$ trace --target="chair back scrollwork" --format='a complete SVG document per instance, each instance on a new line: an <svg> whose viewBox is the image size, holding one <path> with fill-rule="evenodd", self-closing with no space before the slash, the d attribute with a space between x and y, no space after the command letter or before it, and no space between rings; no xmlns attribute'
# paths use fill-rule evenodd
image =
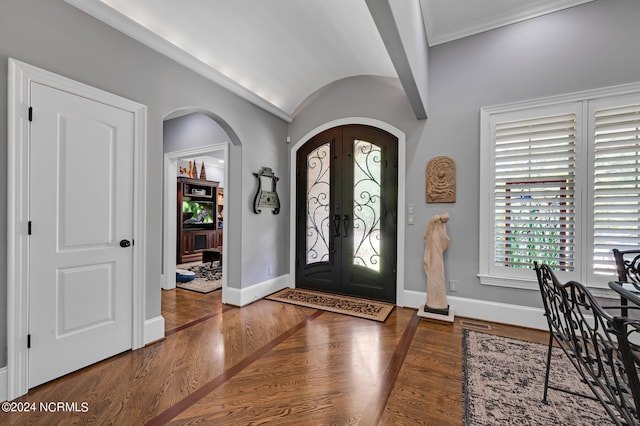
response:
<svg viewBox="0 0 640 426"><path fill-rule="evenodd" d="M618 277L618 281L626 282L630 282L640 286L640 250L630 250L622 251L617 249L613 249L613 252L615 260Z"/></svg>
<svg viewBox="0 0 640 426"><path fill-rule="evenodd" d="M625 364L625 370L628 375L627 383L631 391L636 409L640 409L640 381L638 377L638 372L640 368L640 321L635 319L631 319L624 317L614 317L613 321L616 332L619 337L619 346L623 356L623 360ZM638 420L639 415L637 410L632 410L635 414L635 420Z"/></svg>
<svg viewBox="0 0 640 426"><path fill-rule="evenodd" d="M535 267L550 333L544 394L545 402L548 388L568 392L564 389L549 385L549 373L553 340L562 349L574 366L581 377L616 424L639 425L638 408L640 404L640 388L637 371L640 365L639 351L640 335L640 322L624 317L614 317L603 309L584 285L573 280L561 285L548 265L540 265L536 262Z"/></svg>

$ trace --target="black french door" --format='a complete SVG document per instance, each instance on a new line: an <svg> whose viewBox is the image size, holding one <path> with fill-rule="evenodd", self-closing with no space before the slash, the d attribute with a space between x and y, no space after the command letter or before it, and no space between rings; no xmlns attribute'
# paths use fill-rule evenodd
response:
<svg viewBox="0 0 640 426"><path fill-rule="evenodd" d="M298 150L297 161L296 286L301 287L392 302L396 301L397 205L397 138L382 130L370 126L349 125L329 129L315 136Z"/></svg>

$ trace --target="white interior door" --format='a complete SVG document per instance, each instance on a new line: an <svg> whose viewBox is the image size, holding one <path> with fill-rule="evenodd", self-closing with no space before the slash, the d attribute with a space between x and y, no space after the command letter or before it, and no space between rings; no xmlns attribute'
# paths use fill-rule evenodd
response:
<svg viewBox="0 0 640 426"><path fill-rule="evenodd" d="M33 120L31 124L29 212L31 231L29 239L29 387L33 387L126 350L132 348L132 247L120 242L127 239L132 244L133 227L134 117L133 113L41 84L31 82L31 104L33 108Z"/></svg>

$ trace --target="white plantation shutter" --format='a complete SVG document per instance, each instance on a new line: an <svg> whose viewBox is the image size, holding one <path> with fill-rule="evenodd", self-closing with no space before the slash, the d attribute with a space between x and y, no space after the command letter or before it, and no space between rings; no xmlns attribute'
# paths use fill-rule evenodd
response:
<svg viewBox="0 0 640 426"><path fill-rule="evenodd" d="M479 277L482 284L520 288L537 289L537 279L530 269L534 261L550 264L561 281L576 280L592 288L608 289L608 282L617 277L612 249L627 250L640 248L640 83L625 85L500 106L483 108L481 112L480 215Z"/></svg>
<svg viewBox="0 0 640 426"><path fill-rule="evenodd" d="M576 118L573 112L513 121L496 122L494 138L495 147L494 204L494 230L493 259L495 267L518 268L531 268L534 261L551 265L557 271L573 271L575 259L575 161Z"/></svg>
<svg viewBox="0 0 640 426"><path fill-rule="evenodd" d="M617 248L621 250L638 248L640 244L640 103L633 105L595 109L592 118L594 125L593 186L593 245L592 249L593 259L593 275L615 275L616 268L613 260L612 249Z"/></svg>

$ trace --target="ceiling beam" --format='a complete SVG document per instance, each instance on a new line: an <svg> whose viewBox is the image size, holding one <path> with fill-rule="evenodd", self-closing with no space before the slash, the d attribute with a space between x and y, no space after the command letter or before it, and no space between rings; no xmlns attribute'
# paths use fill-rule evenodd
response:
<svg viewBox="0 0 640 426"><path fill-rule="evenodd" d="M365 0L403 87L417 118L422 119L427 119L428 46L419 0Z"/></svg>

